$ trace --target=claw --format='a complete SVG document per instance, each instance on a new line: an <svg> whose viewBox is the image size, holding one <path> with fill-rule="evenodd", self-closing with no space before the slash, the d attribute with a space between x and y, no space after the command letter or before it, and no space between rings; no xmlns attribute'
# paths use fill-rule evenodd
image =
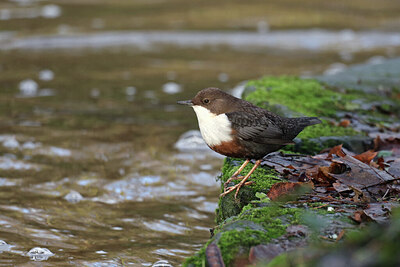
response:
<svg viewBox="0 0 400 267"><path fill-rule="evenodd" d="M257 160L254 166L253 167L246 176L244 176L241 182L233 186L226 188L225 188L224 192L220 194L220 197L223 197L236 189L235 198L236 201L240 188L244 185L247 185L253 183L250 181L251 182L247 182L247 180L257 167L261 164L261 160ZM233 180L234 179L233 175L227 182L229 181L229 182ZM237 175L236 172L235 174Z"/></svg>

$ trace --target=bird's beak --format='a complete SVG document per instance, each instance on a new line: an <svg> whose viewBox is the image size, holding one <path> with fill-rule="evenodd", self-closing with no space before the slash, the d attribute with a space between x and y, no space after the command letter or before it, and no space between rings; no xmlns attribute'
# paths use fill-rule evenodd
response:
<svg viewBox="0 0 400 267"><path fill-rule="evenodd" d="M192 106L193 106L193 104L192 100L186 100L182 101L178 101L177 104L185 105Z"/></svg>

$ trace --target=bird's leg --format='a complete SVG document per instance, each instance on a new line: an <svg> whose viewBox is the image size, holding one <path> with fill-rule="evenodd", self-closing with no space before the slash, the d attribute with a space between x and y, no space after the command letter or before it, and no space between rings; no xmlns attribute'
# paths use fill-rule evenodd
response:
<svg viewBox="0 0 400 267"><path fill-rule="evenodd" d="M250 161L251 160L247 159L231 177L224 183L224 187L228 186L226 185L228 184L233 180L237 178L237 177L240 173L246 166Z"/></svg>
<svg viewBox="0 0 400 267"><path fill-rule="evenodd" d="M228 190L224 191L221 195L220 193L220 197L222 197L228 194L236 189L235 198L236 200L239 191L242 186L246 183L246 181L255 170L261 163L261 160L257 160L255 163L255 164L249 172L242 180L241 182L235 185L228 188Z"/></svg>

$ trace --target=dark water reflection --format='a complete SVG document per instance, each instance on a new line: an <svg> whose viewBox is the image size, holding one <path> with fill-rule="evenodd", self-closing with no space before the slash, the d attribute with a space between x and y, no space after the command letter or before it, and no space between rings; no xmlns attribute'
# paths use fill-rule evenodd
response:
<svg viewBox="0 0 400 267"><path fill-rule="evenodd" d="M218 200L219 186L215 180L223 159L204 151L178 151L173 146L183 132L197 128L194 112L175 105L176 101L190 98L201 88L213 86L228 90L245 80L267 75L293 74L306 75L323 73L332 63L344 61L349 64L365 61L372 56L396 56L397 48L362 51L344 54L328 50L316 52L272 49L254 50L250 48L239 51L222 46L183 48L166 45L150 51L139 51L132 47L112 47L104 49L74 49L31 51L9 50L0 52L0 239L7 243L0 245L0 265L32 264L27 252L34 247L48 248L54 254L44 264L81 266L132 265L150 266L159 259L166 259L176 266L200 248L209 236L209 229L214 226L214 211Z"/></svg>

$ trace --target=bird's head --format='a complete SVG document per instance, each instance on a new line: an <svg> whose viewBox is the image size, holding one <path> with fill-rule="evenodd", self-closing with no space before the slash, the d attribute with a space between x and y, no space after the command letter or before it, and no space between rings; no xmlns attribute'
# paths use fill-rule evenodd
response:
<svg viewBox="0 0 400 267"><path fill-rule="evenodd" d="M195 109L201 107L206 109L210 112L216 115L229 112L233 110L235 102L238 99L217 88L207 88L198 92L194 98L190 100L183 101L179 101L176 103L191 106Z"/></svg>

